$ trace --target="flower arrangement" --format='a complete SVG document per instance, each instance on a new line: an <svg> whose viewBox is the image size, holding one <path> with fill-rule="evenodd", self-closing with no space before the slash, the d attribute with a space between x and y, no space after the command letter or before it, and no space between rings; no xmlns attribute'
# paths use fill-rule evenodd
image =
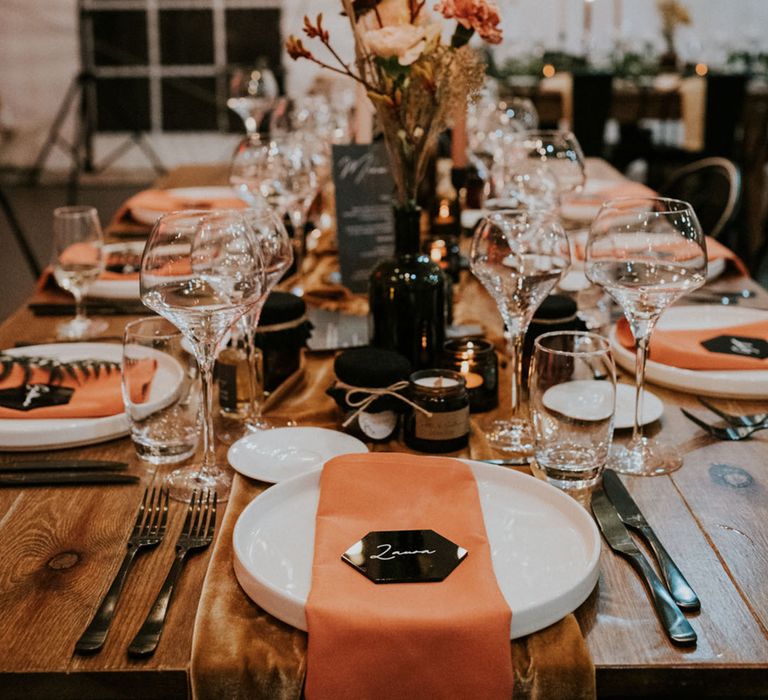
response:
<svg viewBox="0 0 768 700"><path fill-rule="evenodd" d="M674 39L677 28L682 25L690 25L692 20L688 9L677 0L657 0L657 8L660 15L662 27L662 35L667 46L667 51L670 55L675 53Z"/></svg>
<svg viewBox="0 0 768 700"><path fill-rule="evenodd" d="M489 0L440 0L432 9L444 18L457 21L449 42L443 41L441 26L425 6L427 0L341 0L344 12L348 16L355 41L355 63L353 68L338 55L324 26L322 13L313 21L305 15L303 31L307 38L319 40L333 60L333 64L318 58L293 34L287 39L286 48L292 59L307 59L323 67L348 76L363 86L374 106L388 151L396 187L397 206L415 210L418 186L425 175L430 153L456 105L465 104L481 87L484 77L484 65L479 55L467 45L474 32L488 43L500 43L501 37L499 9Z"/></svg>

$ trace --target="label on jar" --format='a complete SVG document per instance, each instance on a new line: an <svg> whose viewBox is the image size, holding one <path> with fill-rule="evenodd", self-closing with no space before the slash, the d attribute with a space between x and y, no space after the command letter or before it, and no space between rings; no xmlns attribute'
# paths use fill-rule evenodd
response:
<svg viewBox="0 0 768 700"><path fill-rule="evenodd" d="M431 418L419 411L415 411L414 436L420 440L441 441L454 439L462 437L469 432L469 406L467 405L455 411L433 413Z"/></svg>
<svg viewBox="0 0 768 700"><path fill-rule="evenodd" d="M374 440L383 440L392 435L397 425L397 414L393 411L384 411L377 413L369 413L363 412L358 415L358 425L361 431L364 434Z"/></svg>

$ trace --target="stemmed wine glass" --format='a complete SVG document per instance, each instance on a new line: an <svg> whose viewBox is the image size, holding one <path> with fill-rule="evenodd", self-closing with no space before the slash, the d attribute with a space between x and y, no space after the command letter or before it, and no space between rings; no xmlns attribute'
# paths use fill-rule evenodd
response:
<svg viewBox="0 0 768 700"><path fill-rule="evenodd" d="M635 414L632 438L626 447L614 447L609 464L614 470L624 473L649 476L672 472L682 466L682 457L672 448L663 446L648 437L643 437L640 421L647 351L651 334L662 312L686 293L703 285L706 279L707 255L704 235L694 210L689 203L672 199L650 197L646 198L619 198L604 203L591 227L586 249L585 272L590 281L602 287L622 308L636 341L636 372Z"/></svg>
<svg viewBox="0 0 768 700"><path fill-rule="evenodd" d="M318 178L311 154L300 140L289 138L273 139L266 143L251 137L243 140L235 151L230 174L230 184L239 194L248 196L259 195L269 203L280 216L287 216L293 228L294 259L297 271L301 271L305 246L304 235L308 211L318 190Z"/></svg>
<svg viewBox="0 0 768 700"><path fill-rule="evenodd" d="M553 175L557 183L557 194L560 199L566 195L581 190L585 181L585 159L578 141L572 132L564 130L530 130L513 137L512 147L518 159L528 159L541 164Z"/></svg>
<svg viewBox="0 0 768 700"><path fill-rule="evenodd" d="M229 81L229 88L230 96L227 100L227 107L231 109L243 120L248 135L258 135L259 126L267 113L274 107L279 94L279 88L276 78L270 69L262 65L252 68L237 68L232 71Z"/></svg>
<svg viewBox="0 0 768 700"><path fill-rule="evenodd" d="M498 307L505 324L512 384L512 419L494 421L486 435L491 445L498 449L519 454L530 454L533 449L533 438L530 423L523 415L521 397L521 372L523 339L527 328L536 310L556 284L570 263L568 242L564 232L556 217L545 211L516 209L492 212L482 221L473 238L470 251L471 270L491 295Z"/></svg>
<svg viewBox="0 0 768 700"><path fill-rule="evenodd" d="M188 500L193 490L215 489L220 501L227 497L231 483L231 477L217 464L213 432L212 377L217 348L232 325L262 299L265 287L265 269L260 243L240 210L213 210L209 211L181 211L165 215L157 221L147 242L142 259L140 278L141 298L144 304L172 322L185 336L192 346L203 380L203 436L204 454L201 464L176 470L166 479L170 495L179 500Z"/></svg>
<svg viewBox="0 0 768 700"><path fill-rule="evenodd" d="M243 424L245 430L254 431L272 428L272 424L262 416L262 403L260 396L256 365L256 350L254 338L264 304L269 294L290 267L293 260L293 249L290 238L280 219L267 203L259 196L240 192L241 196L250 208L241 211L260 246L265 266L265 283L263 296L242 316L237 326L245 341L246 360L248 371L249 393L249 402L248 413ZM236 436L229 435L230 441Z"/></svg>
<svg viewBox="0 0 768 700"><path fill-rule="evenodd" d="M90 338L104 331L109 326L105 320L87 319L83 300L88 288L98 277L104 269L103 244L103 236L96 208L89 206L66 206L55 209L53 215L53 246L52 265L54 277L59 286L73 295L75 300L75 318L57 326L57 337L70 340Z"/></svg>

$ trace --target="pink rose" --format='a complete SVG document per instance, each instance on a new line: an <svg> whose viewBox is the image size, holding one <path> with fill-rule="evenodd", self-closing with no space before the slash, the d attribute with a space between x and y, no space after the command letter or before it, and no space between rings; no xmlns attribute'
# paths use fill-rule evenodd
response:
<svg viewBox="0 0 768 700"><path fill-rule="evenodd" d="M399 64L405 66L410 65L418 59L426 47L428 41L434 34L430 27L402 24L370 30L363 33L363 41L370 52L377 56L384 58L397 57Z"/></svg>
<svg viewBox="0 0 768 700"><path fill-rule="evenodd" d="M487 0L442 0L434 6L435 11L439 12L447 19L454 19L466 29L474 29L487 43L498 44L502 39L502 33L499 27L500 19L499 9L494 3Z"/></svg>

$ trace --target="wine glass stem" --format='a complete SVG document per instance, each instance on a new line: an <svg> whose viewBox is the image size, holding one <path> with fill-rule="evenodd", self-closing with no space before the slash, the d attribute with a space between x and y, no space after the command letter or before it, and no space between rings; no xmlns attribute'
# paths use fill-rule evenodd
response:
<svg viewBox="0 0 768 700"><path fill-rule="evenodd" d="M248 417L253 423L258 423L261 418L261 401L258 396L258 382L256 366L257 353L254 336L259 320L264 301L260 301L257 305L242 317L241 324L241 329L245 336L246 360L248 369L249 397L249 404Z"/></svg>
<svg viewBox="0 0 768 700"><path fill-rule="evenodd" d="M202 379L203 434L203 458L198 476L214 468L216 463L213 424L213 378L214 352L198 353L198 363L200 368Z"/></svg>
<svg viewBox="0 0 768 700"><path fill-rule="evenodd" d="M72 291L75 302L75 322L81 324L85 323L87 319L86 316L84 301L84 291L81 289L73 289Z"/></svg>
<svg viewBox="0 0 768 700"><path fill-rule="evenodd" d="M520 333L510 333L508 340L508 350L509 364L511 375L511 400L512 418L520 417L522 397L522 354L524 334Z"/></svg>
<svg viewBox="0 0 768 700"><path fill-rule="evenodd" d="M632 442L638 442L642 437L642 411L643 393L647 353L650 336L650 331L649 333L636 339L635 391L635 403Z"/></svg>

